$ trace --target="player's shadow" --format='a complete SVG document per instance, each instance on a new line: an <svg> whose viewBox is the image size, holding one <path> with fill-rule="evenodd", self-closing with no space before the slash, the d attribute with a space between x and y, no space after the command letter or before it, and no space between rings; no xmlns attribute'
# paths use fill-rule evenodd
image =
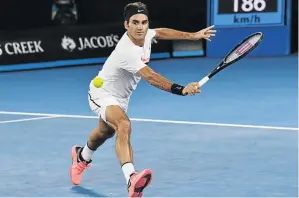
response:
<svg viewBox="0 0 299 198"><path fill-rule="evenodd" d="M72 192L74 192L74 193L90 197L107 197L106 195L100 194L92 190L84 188L85 187L79 186L75 186L71 188Z"/></svg>

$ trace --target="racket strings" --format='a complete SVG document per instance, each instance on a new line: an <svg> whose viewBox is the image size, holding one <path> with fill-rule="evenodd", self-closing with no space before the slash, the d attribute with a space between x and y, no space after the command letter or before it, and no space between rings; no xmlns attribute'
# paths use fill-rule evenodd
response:
<svg viewBox="0 0 299 198"><path fill-rule="evenodd" d="M261 37L262 36L258 34L251 37L244 42L237 48L228 55L225 61L227 63L231 62L235 60L241 56L245 53L252 49L259 41Z"/></svg>

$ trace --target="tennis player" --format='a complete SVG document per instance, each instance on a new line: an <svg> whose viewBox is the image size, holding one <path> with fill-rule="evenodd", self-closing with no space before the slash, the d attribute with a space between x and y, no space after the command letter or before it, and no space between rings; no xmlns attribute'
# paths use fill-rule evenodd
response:
<svg viewBox="0 0 299 198"><path fill-rule="evenodd" d="M149 168L137 173L134 167L133 152L130 142L131 130L131 124L127 114L128 106L131 94L135 90L137 85L142 78L154 86L162 90L181 96L191 95L192 96L200 92L200 88L197 82L192 82L185 86L174 83L154 71L147 64L150 59L152 38L163 39L169 39L194 40L205 39L210 41L210 38L215 35L216 30L212 30L213 26L194 33L189 33L167 28L149 29L148 11L146 5L140 2L136 2L125 5L124 12L124 24L126 31L109 57L98 74L104 81L103 87L99 88L94 87L91 81L88 96L90 108L99 116L98 126L92 131L87 142L83 147L76 145L72 147L72 163L70 171L71 182L75 185L79 185L81 181L84 170L90 166L93 153L108 139L114 136L116 131L116 143L115 147L117 156L126 181L129 197L142 197L144 188L151 182L152 176L152 172Z"/></svg>

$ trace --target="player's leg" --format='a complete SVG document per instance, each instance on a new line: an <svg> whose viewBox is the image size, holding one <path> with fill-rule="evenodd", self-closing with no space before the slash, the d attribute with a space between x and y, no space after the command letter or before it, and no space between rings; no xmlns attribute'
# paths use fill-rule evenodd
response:
<svg viewBox="0 0 299 198"><path fill-rule="evenodd" d="M91 86L88 95L88 99L89 105L91 109L95 114L99 116L99 121L97 125L93 130L89 136L89 138L85 146L83 147L76 145L72 147L72 165L70 171L70 175L72 183L76 185L79 185L82 179L83 174L84 170L88 168L91 164L91 159L92 155L95 151L101 145L109 138L113 136L115 132L113 128L111 128L108 124L104 122L106 105L107 106L116 104L117 105L119 104L115 99L108 94L100 91L92 87Z"/></svg>
<svg viewBox="0 0 299 198"><path fill-rule="evenodd" d="M93 153L108 139L113 137L115 133L115 130L106 123L105 124L104 120L101 118L100 117L98 126L95 128L94 128L89 137L89 139L83 149L82 148L81 156L83 160L87 161L91 160L92 156Z"/></svg>
<svg viewBox="0 0 299 198"><path fill-rule="evenodd" d="M84 170L89 167L92 161L91 159L94 152L108 139L114 136L115 132L113 128L112 128L108 125L100 118L99 120L98 127L94 128L89 137L89 139L84 147L82 147L78 145L73 146L72 149L72 162L73 160L72 166L70 172L71 179L73 184L78 185L79 185L82 179L83 173Z"/></svg>
<svg viewBox="0 0 299 198"><path fill-rule="evenodd" d="M117 105L107 106L105 114L106 121L109 125L113 127L116 132L116 146L115 144L116 153L128 185L128 189L130 197L138 197L142 196L143 189L148 186L151 180L152 174L151 170L146 169L139 173L135 171L133 163L133 150L130 143L131 129L131 123L129 119L126 114L120 106Z"/></svg>

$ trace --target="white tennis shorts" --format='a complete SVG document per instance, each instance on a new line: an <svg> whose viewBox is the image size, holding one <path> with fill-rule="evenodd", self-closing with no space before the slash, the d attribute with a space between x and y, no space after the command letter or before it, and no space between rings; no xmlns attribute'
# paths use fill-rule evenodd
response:
<svg viewBox="0 0 299 198"><path fill-rule="evenodd" d="M94 113L100 117L106 122L106 108L109 106L113 105L117 105L121 107L124 111L125 112L127 112L128 107L129 99L120 98L113 96L108 92L100 88L95 88L91 82L89 86L88 97L89 105L91 109Z"/></svg>

